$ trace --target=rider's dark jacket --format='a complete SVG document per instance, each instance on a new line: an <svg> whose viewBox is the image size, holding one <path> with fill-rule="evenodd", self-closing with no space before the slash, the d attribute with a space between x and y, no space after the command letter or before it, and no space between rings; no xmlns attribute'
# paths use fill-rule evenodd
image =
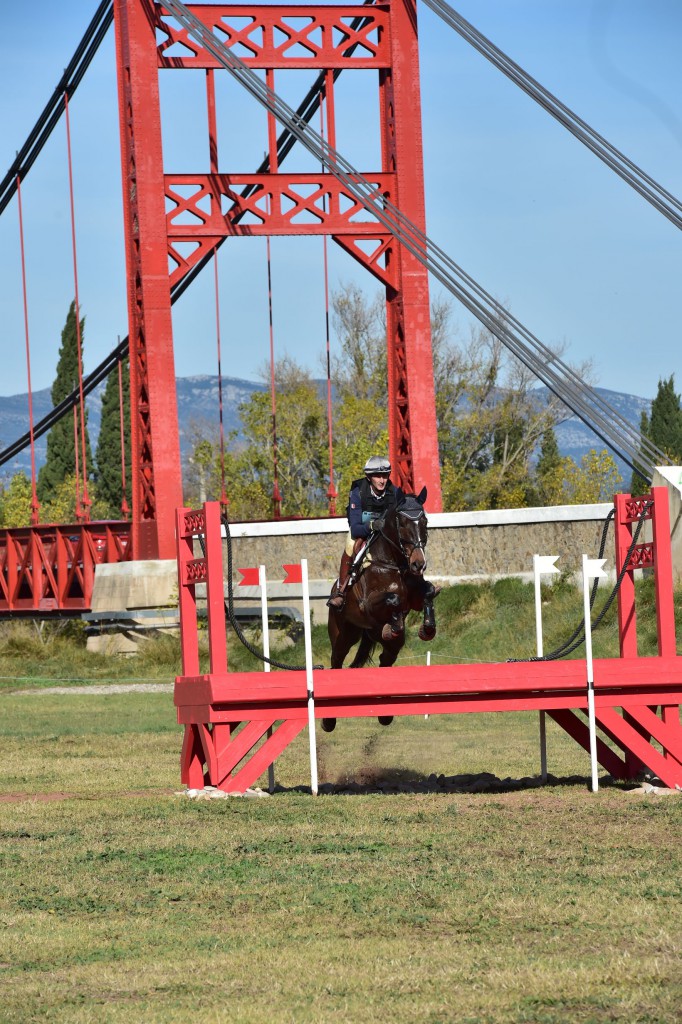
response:
<svg viewBox="0 0 682 1024"><path fill-rule="evenodd" d="M365 476L352 483L347 513L352 539L366 538L371 534L370 525L371 520L384 515L391 508L397 505L404 496L402 490L389 480L382 495L376 494L372 489L369 481Z"/></svg>

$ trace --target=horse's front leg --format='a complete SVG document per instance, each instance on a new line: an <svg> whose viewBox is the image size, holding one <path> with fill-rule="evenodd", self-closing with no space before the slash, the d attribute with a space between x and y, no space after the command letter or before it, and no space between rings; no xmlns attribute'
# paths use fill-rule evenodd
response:
<svg viewBox="0 0 682 1024"><path fill-rule="evenodd" d="M389 618L382 628L382 641L386 642L390 642L404 635L404 617L402 612L400 599L398 595L392 593L385 596L385 604L389 611Z"/></svg>
<svg viewBox="0 0 682 1024"><path fill-rule="evenodd" d="M418 633L419 638L424 641L430 641L436 636L436 622L433 601L438 592L433 584L424 580L425 586L423 597L423 622Z"/></svg>

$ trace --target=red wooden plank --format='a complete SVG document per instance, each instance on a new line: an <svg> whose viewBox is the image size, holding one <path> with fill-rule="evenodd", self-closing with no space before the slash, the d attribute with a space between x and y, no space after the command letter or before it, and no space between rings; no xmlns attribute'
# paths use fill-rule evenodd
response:
<svg viewBox="0 0 682 1024"><path fill-rule="evenodd" d="M550 717L573 739L577 742L589 753L590 749L589 729L586 723L570 710L557 710L549 711ZM607 746L601 738L597 736L597 758L599 762L613 778L624 779L629 778L626 763L613 751Z"/></svg>
<svg viewBox="0 0 682 1024"><path fill-rule="evenodd" d="M222 751L220 760L217 766L217 774L211 776L214 785L220 785L235 767L249 752L262 737L267 730L274 725L275 719L271 716L269 720L251 722L247 722L241 730Z"/></svg>
<svg viewBox="0 0 682 1024"><path fill-rule="evenodd" d="M305 719L300 721L287 720L281 723L266 742L235 775L226 781L226 785L222 786L227 792L243 792L254 784L260 776L276 759L294 738L302 731L306 724Z"/></svg>
<svg viewBox="0 0 682 1024"><path fill-rule="evenodd" d="M661 779L666 786L673 788L677 785L682 785L682 769L678 763L664 757L649 743L613 709L603 708L597 714L597 720L599 724L603 723L613 734L619 737L625 748L631 751L657 776Z"/></svg>

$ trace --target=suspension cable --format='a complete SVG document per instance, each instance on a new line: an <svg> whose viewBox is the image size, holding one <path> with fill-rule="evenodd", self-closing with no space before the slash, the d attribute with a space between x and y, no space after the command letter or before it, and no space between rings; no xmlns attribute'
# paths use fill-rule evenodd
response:
<svg viewBox="0 0 682 1024"><path fill-rule="evenodd" d="M425 4L463 38L569 131L576 138L656 209L678 228L682 228L682 202L643 170L546 89L443 0L424 0Z"/></svg>
<svg viewBox="0 0 682 1024"><path fill-rule="evenodd" d="M327 413L328 435L329 469L329 486L327 492L329 516L336 516L336 502L338 495L334 482L333 436L331 364L330 347L329 283L328 270L328 242L326 232L323 236L323 258L325 317L326 364L327 386ZM329 74L326 82L327 104L328 134L332 143L333 121L333 107L331 103L332 78ZM324 140L325 136L324 113L324 96L320 94L320 136ZM326 197L323 193L323 209L326 213Z"/></svg>
<svg viewBox="0 0 682 1024"><path fill-rule="evenodd" d="M75 296L76 328L78 368L82 463L83 491L82 503L83 507L83 517L87 522L90 517L90 504L87 482L88 472L87 468L85 434L85 407L83 389L83 377L82 346L78 281L75 218L75 208L73 182L70 125L68 96L65 92L64 98L66 133L71 222L73 265Z"/></svg>
<svg viewBox="0 0 682 1024"><path fill-rule="evenodd" d="M21 182L17 175L16 188L18 203L20 245L25 337L27 376L30 446L31 476L32 499L31 504L31 526L39 525L39 506L36 487L35 446L33 423L33 410L28 312L24 238L21 192Z"/></svg>
<svg viewBox="0 0 682 1024"><path fill-rule="evenodd" d="M83 381L83 393L87 396L112 372L118 360L128 356L129 340L127 336L118 345ZM79 390L77 387L34 426L34 435L36 439L47 433L79 400ZM296 110L296 116L306 122L310 121L317 111L327 72L321 71ZM171 287L171 305L177 301L210 261L213 252L226 241L227 236L217 242L214 250L205 254L188 272L183 278ZM72 80L66 91L72 96L113 18L112 0L104 0L99 10L107 14L96 38L96 45L80 72L77 80ZM298 138L285 126L277 139L276 151L278 163L282 162L291 151ZM30 443L30 433L26 432L0 452L0 466L12 460ZM55 91L56 109L50 132L63 113L62 97L64 89L62 80ZM369 18L361 15L351 20L350 27L354 33L365 26ZM0 187L0 214L12 197L13 191L4 199L4 183ZM270 160L267 154L256 171L258 175L267 173L270 167ZM85 42L85 36L65 75L77 64L77 57ZM248 198L257 186L245 186L241 194L242 198ZM350 56L360 44L354 41L344 52L344 56ZM35 128L19 154L18 161L29 148ZM25 170L32 164L46 140L45 138L29 163L23 165ZM337 68L332 73L332 81L336 81L343 71ZM237 214L231 219L234 224L238 224L244 214ZM364 0L363 6L372 7L376 0ZM88 35L98 19L96 15L88 31ZM12 168L4 180L9 181L12 177Z"/></svg>
<svg viewBox="0 0 682 1024"><path fill-rule="evenodd" d="M283 124L287 125L295 136L387 230L452 294L571 410L629 465L650 482L656 462L665 463L666 457L627 423L620 414L583 381L559 358L492 297L398 209L385 194L381 193L295 112L178 0L164 0L164 5L193 37L255 98Z"/></svg>
<svg viewBox="0 0 682 1024"><path fill-rule="evenodd" d="M102 0L75 52L46 105L5 176L0 184L0 215L15 195L18 177L23 181L64 112L64 108L62 100L65 92L72 98L113 21L113 0Z"/></svg>

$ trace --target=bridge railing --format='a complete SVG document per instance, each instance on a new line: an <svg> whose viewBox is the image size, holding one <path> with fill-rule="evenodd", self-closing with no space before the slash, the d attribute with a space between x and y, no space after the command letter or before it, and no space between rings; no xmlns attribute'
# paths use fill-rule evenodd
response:
<svg viewBox="0 0 682 1024"><path fill-rule="evenodd" d="M96 564L126 561L131 557L130 538L130 523L123 521L100 521L66 525L41 525L33 527L0 529L0 616L15 615L44 615L82 612L90 609Z"/></svg>

